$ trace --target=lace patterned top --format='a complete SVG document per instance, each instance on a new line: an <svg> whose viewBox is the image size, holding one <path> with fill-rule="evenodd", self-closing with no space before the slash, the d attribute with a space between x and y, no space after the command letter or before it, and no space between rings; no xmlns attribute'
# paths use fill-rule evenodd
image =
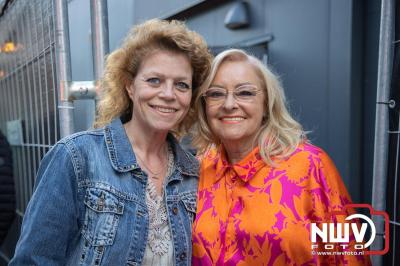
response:
<svg viewBox="0 0 400 266"><path fill-rule="evenodd" d="M161 196L157 194L157 190L152 180L149 177L146 189L146 200L149 216L149 222L148 239L142 265L155 266L161 265L165 266L174 265L173 246L169 225L165 199L163 191ZM167 180L167 177L173 173L174 167L174 156L171 148L169 146L168 151L168 168L166 176L164 180Z"/></svg>
<svg viewBox="0 0 400 266"><path fill-rule="evenodd" d="M331 211L343 211L345 205L351 202L350 198L338 172L328 155L318 147L306 143L299 146L293 154L273 167L268 166L262 159L257 147L242 160L234 164L229 164L222 148L212 150L202 158L199 180L197 214L193 227L193 251L192 266L222 265L334 265L370 265L369 257L360 255L319 255L311 250L310 229L310 222L332 221ZM335 217L342 222L346 216Z"/></svg>

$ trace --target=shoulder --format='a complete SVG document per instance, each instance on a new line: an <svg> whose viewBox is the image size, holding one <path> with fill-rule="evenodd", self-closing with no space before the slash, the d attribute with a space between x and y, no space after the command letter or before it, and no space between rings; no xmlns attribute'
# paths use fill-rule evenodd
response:
<svg viewBox="0 0 400 266"><path fill-rule="evenodd" d="M93 129L85 131L78 132L65 137L56 144L75 145L86 144L86 142L94 142L99 140L103 140L105 132L104 128L101 128L97 129Z"/></svg>
<svg viewBox="0 0 400 266"><path fill-rule="evenodd" d="M175 159L175 165L180 172L185 175L190 176L198 176L199 164L197 158L188 151L182 148L182 147L177 140L172 134L168 134L167 139L174 153Z"/></svg>
<svg viewBox="0 0 400 266"><path fill-rule="evenodd" d="M330 171L332 170L336 172L336 168L333 161L330 157L327 152L320 147L314 145L310 143L304 143L299 146L300 153L301 152L305 154L309 157L309 160L314 160L320 168L324 168Z"/></svg>
<svg viewBox="0 0 400 266"><path fill-rule="evenodd" d="M185 150L183 150L185 154L185 155L190 163L197 167L199 166L199 162L197 158L189 151Z"/></svg>
<svg viewBox="0 0 400 266"><path fill-rule="evenodd" d="M221 154L220 149L214 145L210 146L205 150L205 152L197 156L198 160L200 161L202 166L204 165L204 166L215 163L220 158Z"/></svg>
<svg viewBox="0 0 400 266"><path fill-rule="evenodd" d="M96 146L101 146L105 145L104 134L104 128L100 128L102 129L97 129L84 131L75 133L65 137L60 140L55 144L53 148L60 146L64 146L69 153L74 154L78 152L87 152L91 150L95 149Z"/></svg>
<svg viewBox="0 0 400 266"><path fill-rule="evenodd" d="M296 169L297 172L302 173L302 176L308 176L317 181L321 185L325 187L329 192L332 188L343 191L347 191L345 190L340 174L335 165L333 161L327 153L321 148L316 146L309 143L299 145L298 149L290 157L286 166L289 169Z"/></svg>
<svg viewBox="0 0 400 266"><path fill-rule="evenodd" d="M180 155L179 164L183 167L181 167L184 173L185 173L192 176L198 176L199 168L199 162L197 158L192 154L188 151L185 150L181 148L180 150L179 148Z"/></svg>
<svg viewBox="0 0 400 266"><path fill-rule="evenodd" d="M183 149L179 143L176 143L177 146L176 151L178 154L179 152L179 157L181 157L185 159L185 163L186 163L192 166L193 167L199 167L199 162L197 157L193 155L190 151Z"/></svg>
<svg viewBox="0 0 400 266"><path fill-rule="evenodd" d="M328 154L321 148L310 143L306 142L299 145L296 149L291 155L286 158L286 160L303 162L312 160L313 161L320 163L318 164L325 162L331 162L331 160Z"/></svg>
<svg viewBox="0 0 400 266"><path fill-rule="evenodd" d="M321 148L312 144L308 143L301 143L291 155L279 162L277 166L277 170L282 170L291 176L299 178L303 178L312 176L317 178L323 174L327 176L328 173L334 175L339 175L335 166L333 162L330 158L328 154Z"/></svg>
<svg viewBox="0 0 400 266"><path fill-rule="evenodd" d="M200 180L204 180L203 176L214 176L217 170L216 168L219 161L221 157L220 150L214 145L209 147L205 150L205 152L197 156L198 159L200 163L199 170Z"/></svg>
<svg viewBox="0 0 400 266"><path fill-rule="evenodd" d="M70 135L63 138L56 143L49 151L44 158L42 162L44 162L53 158L57 158L59 159L63 158L69 161L71 161L74 166L74 168L78 169L82 166L84 159L85 155L95 152L98 148L97 147L105 146L104 135L104 129L98 129L94 130L91 130L79 132Z"/></svg>

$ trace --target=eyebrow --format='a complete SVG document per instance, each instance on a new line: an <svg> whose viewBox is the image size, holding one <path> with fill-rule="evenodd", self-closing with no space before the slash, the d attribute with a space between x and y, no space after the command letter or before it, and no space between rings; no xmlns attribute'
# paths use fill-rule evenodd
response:
<svg viewBox="0 0 400 266"><path fill-rule="evenodd" d="M165 74L154 71L151 71L142 75L145 77L154 76L154 75L157 76L164 78L167 76ZM190 81L191 79L191 77L177 76L178 77L173 77L174 80L181 80L179 81L183 80Z"/></svg>
<svg viewBox="0 0 400 266"><path fill-rule="evenodd" d="M215 87L222 88L226 88L224 86L216 84L210 84L209 87Z"/></svg>
<svg viewBox="0 0 400 266"><path fill-rule="evenodd" d="M241 86L248 85L254 85L252 86L256 85L251 83L251 82L243 82L245 83L240 83L235 86L235 88L237 88Z"/></svg>
<svg viewBox="0 0 400 266"><path fill-rule="evenodd" d="M245 82L241 83L237 84L236 83L235 88L238 88L245 85L251 85L256 86L253 83L249 82ZM226 88L222 85L216 84L211 83L209 87L216 87L225 89Z"/></svg>

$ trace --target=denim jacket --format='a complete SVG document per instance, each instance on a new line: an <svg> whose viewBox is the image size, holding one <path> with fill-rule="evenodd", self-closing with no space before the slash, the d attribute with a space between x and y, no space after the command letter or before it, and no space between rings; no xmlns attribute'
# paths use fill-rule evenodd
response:
<svg viewBox="0 0 400 266"><path fill-rule="evenodd" d="M16 248L15 255L9 265L141 265L147 241L149 218L145 197L147 175L140 169L120 119L116 119L104 128L75 134L63 139L54 146L44 158L40 165L33 195L27 208L23 222L21 235ZM191 265L191 227L196 210L196 197L198 177L198 161L191 155L182 149L173 137L169 134L168 139L174 153L174 172L167 178L164 189L170 228L174 247L174 257L175 265Z"/></svg>

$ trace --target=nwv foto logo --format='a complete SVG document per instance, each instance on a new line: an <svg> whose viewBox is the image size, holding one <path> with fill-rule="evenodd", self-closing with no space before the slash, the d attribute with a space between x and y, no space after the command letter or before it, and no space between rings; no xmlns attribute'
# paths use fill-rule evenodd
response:
<svg viewBox="0 0 400 266"><path fill-rule="evenodd" d="M337 246L341 247L344 250L348 248L356 250L365 250L365 255L366 254L372 254L379 255L387 253L389 248L389 221L387 213L380 211L375 211L369 204L352 204L346 206L346 209L351 208L369 208L371 215L379 215L383 216L385 223L385 246L383 250L366 250L374 242L376 235L376 228L374 223L368 216L361 214L354 214L347 216L344 220L347 222L339 223L311 223L311 243L312 241L311 250L318 249L333 250ZM342 212L336 212L332 213L333 217L340 215L347 215L344 211ZM370 228L370 232L369 239L366 239L367 235L367 229ZM352 240L349 236L353 236L354 241L350 244ZM358 224L354 219L359 219ZM322 240L318 241L317 236Z"/></svg>

